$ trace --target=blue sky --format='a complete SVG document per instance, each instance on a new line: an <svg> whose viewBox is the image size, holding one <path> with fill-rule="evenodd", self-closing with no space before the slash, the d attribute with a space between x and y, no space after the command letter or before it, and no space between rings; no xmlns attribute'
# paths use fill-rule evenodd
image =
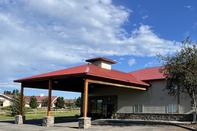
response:
<svg viewBox="0 0 197 131"><path fill-rule="evenodd" d="M160 65L155 54L170 55L182 47L180 42L190 35L193 41L197 41L197 1L195 0L119 0L42 0L38 1L32 0L1 0L0 3L0 65L0 95L6 90L20 89L20 84L14 83L13 80L29 76L83 64L85 63L85 59L101 56L118 61L112 68L126 72ZM77 97L81 94L76 93L53 91L52 95L61 96L65 98L72 98ZM32 95L47 94L47 90L37 90L25 88L25 95Z"/></svg>

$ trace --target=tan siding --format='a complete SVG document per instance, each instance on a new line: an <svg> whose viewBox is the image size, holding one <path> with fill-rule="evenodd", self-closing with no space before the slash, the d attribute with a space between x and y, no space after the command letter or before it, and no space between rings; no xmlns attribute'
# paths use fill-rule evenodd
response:
<svg viewBox="0 0 197 131"><path fill-rule="evenodd" d="M146 113L167 113L167 108L168 104L177 104L178 102L177 98L176 98L173 96L169 96L167 90L164 90L165 85L165 81L163 80L159 81L154 81L150 82L151 86L150 88L149 86L147 91L144 91L138 90L123 88L113 87L99 88L95 88L91 90L91 96L108 95L117 95L118 97L118 108L117 112L120 113L133 113L134 111L134 105L137 104L142 104L143 106L143 112ZM181 95L180 100L180 113L190 113L191 111L191 103L190 99L185 99L185 95Z"/></svg>

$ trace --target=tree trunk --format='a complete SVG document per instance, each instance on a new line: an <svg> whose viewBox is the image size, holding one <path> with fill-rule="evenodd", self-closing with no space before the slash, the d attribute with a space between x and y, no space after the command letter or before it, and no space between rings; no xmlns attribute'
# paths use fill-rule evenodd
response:
<svg viewBox="0 0 197 131"><path fill-rule="evenodd" d="M196 102L196 98L194 93L193 91L193 96L194 106L193 119L193 123L196 123L196 112L197 110L196 107L197 109L196 104L197 106Z"/></svg>

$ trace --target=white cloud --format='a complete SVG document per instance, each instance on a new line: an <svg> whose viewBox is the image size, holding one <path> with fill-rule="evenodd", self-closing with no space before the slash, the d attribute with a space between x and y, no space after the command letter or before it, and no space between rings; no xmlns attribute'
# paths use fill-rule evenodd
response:
<svg viewBox="0 0 197 131"><path fill-rule="evenodd" d="M132 58L128 60L129 67L130 66L131 66L135 64L136 62L134 58Z"/></svg>
<svg viewBox="0 0 197 131"><path fill-rule="evenodd" d="M146 67L150 67L154 64L151 62L146 63L144 66Z"/></svg>
<svg viewBox="0 0 197 131"><path fill-rule="evenodd" d="M196 22L192 28L196 28L197 26L197 22Z"/></svg>
<svg viewBox="0 0 197 131"><path fill-rule="evenodd" d="M133 26L137 26L137 24L133 24Z"/></svg>
<svg viewBox="0 0 197 131"><path fill-rule="evenodd" d="M64 68L69 64L80 63L84 62L84 59L97 56L110 56L114 55L119 56L131 55L136 56L155 56L155 54L160 54L164 55L168 53L174 53L179 47L178 42L162 39L156 35L149 25L142 25L134 30L133 30L131 34L121 26L129 22L129 16L133 11L122 6L116 6L112 4L111 0L81 0L63 1L59 0L53 1L41 0L38 2L34 0L13 0L11 1L6 1L0 2L0 46L1 44L0 53L0 58L1 62L0 67L0 83L8 83L6 84L0 84L0 87L9 87L18 86L17 84L13 84L13 79L24 77L48 71Z"/></svg>
<svg viewBox="0 0 197 131"><path fill-rule="evenodd" d="M148 18L148 15L146 15L141 18L144 20Z"/></svg>
<svg viewBox="0 0 197 131"><path fill-rule="evenodd" d="M190 5L188 5L184 7L187 8L191 10L195 9Z"/></svg>
<svg viewBox="0 0 197 131"><path fill-rule="evenodd" d="M122 57L118 60L122 60L121 61L126 59Z"/></svg>

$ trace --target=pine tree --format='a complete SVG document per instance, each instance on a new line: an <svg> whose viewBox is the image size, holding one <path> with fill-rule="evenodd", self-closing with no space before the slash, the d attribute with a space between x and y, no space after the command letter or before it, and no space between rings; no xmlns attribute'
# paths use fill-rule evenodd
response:
<svg viewBox="0 0 197 131"><path fill-rule="evenodd" d="M78 97L75 101L75 105L78 107L82 106L81 105L81 97Z"/></svg>
<svg viewBox="0 0 197 131"><path fill-rule="evenodd" d="M37 100L35 96L32 96L30 99L30 104L29 102L30 107L34 109L38 107L38 105Z"/></svg>
<svg viewBox="0 0 197 131"><path fill-rule="evenodd" d="M11 114L12 116L19 115L20 109L20 93L14 95L13 96L12 100L13 104L11 107ZM22 116L23 115L26 113L25 102L26 104L25 100L25 97L23 97L22 114L23 112Z"/></svg>
<svg viewBox="0 0 197 131"><path fill-rule="evenodd" d="M47 97L43 99L42 100L42 107L47 107L48 103L48 98Z"/></svg>
<svg viewBox="0 0 197 131"><path fill-rule="evenodd" d="M63 108L65 104L64 98L63 97L59 97L58 96L57 101L55 104L56 107L59 108Z"/></svg>

